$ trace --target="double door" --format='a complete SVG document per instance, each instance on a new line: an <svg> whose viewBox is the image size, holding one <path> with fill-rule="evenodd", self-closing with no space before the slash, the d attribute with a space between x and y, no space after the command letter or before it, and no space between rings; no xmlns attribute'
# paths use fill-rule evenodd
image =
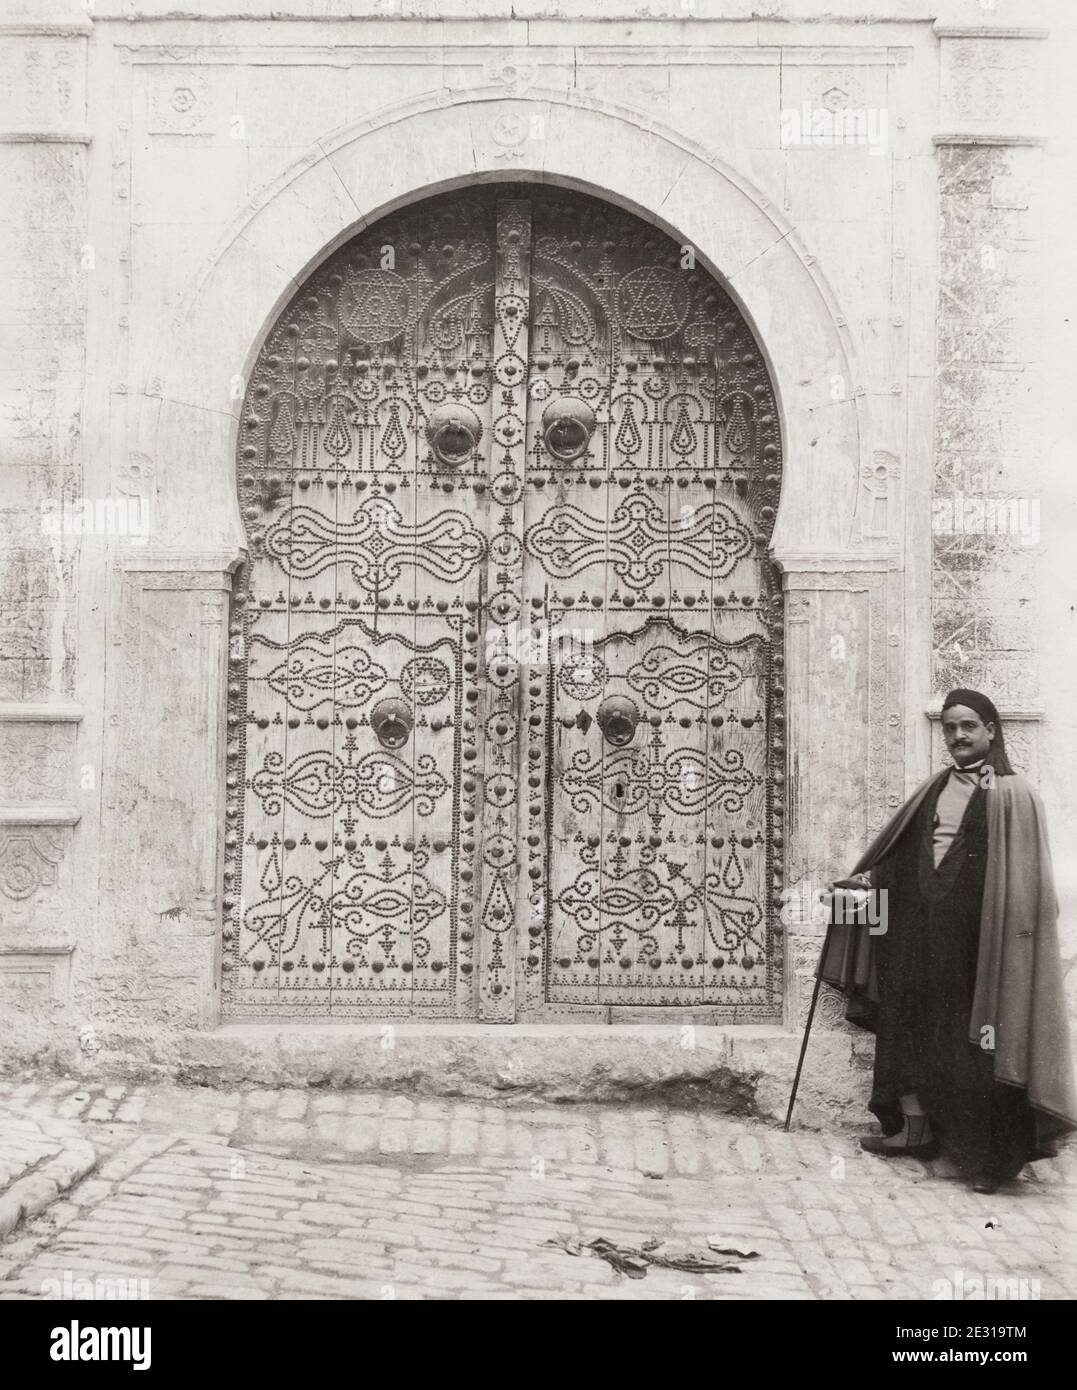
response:
<svg viewBox="0 0 1077 1390"><path fill-rule="evenodd" d="M237 482L250 552L234 598L223 978L228 1016L513 1019L669 1017L679 1011L745 1021L777 1014L781 976L771 931L781 862L783 736L780 597L766 551L780 486L780 443L774 397L757 344L729 296L684 248L651 225L597 200L553 187L492 185L430 199L376 224L335 253L283 311L258 357L241 418Z"/></svg>

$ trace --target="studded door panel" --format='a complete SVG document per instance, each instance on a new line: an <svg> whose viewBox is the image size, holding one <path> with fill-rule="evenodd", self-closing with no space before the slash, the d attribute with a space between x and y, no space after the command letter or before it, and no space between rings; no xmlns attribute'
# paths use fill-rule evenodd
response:
<svg viewBox="0 0 1077 1390"><path fill-rule="evenodd" d="M487 553L486 499L493 313L493 209L488 199L463 196L401 214L355 239L318 271L271 332L253 374L241 428L240 489L252 554L236 596L230 712L230 785L224 975L226 1008L231 1016L456 1017L475 1013L473 882L477 847L480 608ZM377 727L390 700L411 720L403 741L381 741ZM448 421L449 463L435 457L430 435L449 406L464 412Z"/></svg>
<svg viewBox="0 0 1077 1390"><path fill-rule="evenodd" d="M696 1007L729 1019L774 1017L778 1009L780 972L769 928L779 869L782 747L780 600L765 550L778 496L778 434L773 396L751 334L729 298L683 247L633 217L563 192L545 189L533 199L532 351L525 533L525 601L533 632L550 648L549 670L531 669L527 699L547 767L530 809L543 832L528 841L528 860L542 872L530 889L521 952L521 1016L551 1017L562 1011L616 1018L618 1011ZM620 745L602 730L604 709L625 709L636 726L630 742ZM591 433L577 457L563 446L574 420Z"/></svg>
<svg viewBox="0 0 1077 1390"><path fill-rule="evenodd" d="M780 445L774 398L758 349L738 309L687 249L628 213L552 186L494 185L433 198L382 221L335 252L280 315L256 361L240 422L239 490L250 553L235 594L230 678L223 985L227 1017L531 1018L701 1007L730 1020L774 1017L781 978L770 929L780 879L783 741L780 595L765 554L779 489Z"/></svg>

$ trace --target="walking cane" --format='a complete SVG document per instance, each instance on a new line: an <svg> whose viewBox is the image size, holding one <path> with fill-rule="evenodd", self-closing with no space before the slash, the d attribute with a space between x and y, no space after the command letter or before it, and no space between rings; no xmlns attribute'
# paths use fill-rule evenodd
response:
<svg viewBox="0 0 1077 1390"><path fill-rule="evenodd" d="M816 976L807 1021L801 1046L783 1130L789 1130L810 1033L822 982L821 971L822 962L826 954L833 922L828 923L823 947L816 972Z"/></svg>
<svg viewBox="0 0 1077 1390"><path fill-rule="evenodd" d="M784 1131L789 1130L812 1025L822 982L821 974L823 963L827 956L833 928L835 924L834 915L837 908L838 898L833 896L830 917L816 970L815 982L784 1125ZM854 879L846 879L835 882L832 889L861 889L865 886L862 880Z"/></svg>

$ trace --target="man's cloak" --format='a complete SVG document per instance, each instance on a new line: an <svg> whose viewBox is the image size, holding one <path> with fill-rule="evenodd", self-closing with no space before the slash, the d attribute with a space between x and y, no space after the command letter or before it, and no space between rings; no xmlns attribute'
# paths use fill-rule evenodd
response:
<svg viewBox="0 0 1077 1390"><path fill-rule="evenodd" d="M974 998L968 1029L969 1042L993 1052L995 1081L1024 1088L1035 1115L1038 1140L1043 1141L1077 1128L1077 1107L1057 927L1058 910L1043 805L1036 791L1020 775L996 775L986 789L988 844ZM819 967L820 978L842 991L848 1000L846 1017L869 1027L879 996L873 936L865 925L831 927ZM855 866L853 874L867 873L885 857L912 823L927 794L949 774L947 770L925 781L886 825ZM901 923L889 923L889 930L901 930Z"/></svg>

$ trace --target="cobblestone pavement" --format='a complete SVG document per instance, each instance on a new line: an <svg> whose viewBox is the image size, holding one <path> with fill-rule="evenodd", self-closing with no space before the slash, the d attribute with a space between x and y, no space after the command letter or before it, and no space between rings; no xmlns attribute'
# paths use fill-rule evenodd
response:
<svg viewBox="0 0 1077 1390"><path fill-rule="evenodd" d="M6 1236L24 1220L37 1215L91 1171L96 1162L96 1151L78 1132L78 1125L49 1115L40 1117L12 1109L0 1114L0 1239Z"/></svg>
<svg viewBox="0 0 1077 1390"><path fill-rule="evenodd" d="M73 1081L0 1082L0 1136L27 1122L94 1144L97 1169L0 1246L0 1298L123 1296L189 1298L559 1298L582 1299L791 1298L918 1298L996 1296L1063 1298L1077 1296L1077 1153L1036 1165L1018 1182L990 1197L973 1194L940 1164L880 1160L860 1153L852 1136L783 1131L700 1111L625 1105L542 1107L351 1092L86 1085ZM758 1252L735 1272L695 1274L651 1266L642 1279L627 1278L584 1247L576 1254L551 1242L586 1242L600 1237L636 1247L660 1239L666 1251L708 1251L708 1242Z"/></svg>

